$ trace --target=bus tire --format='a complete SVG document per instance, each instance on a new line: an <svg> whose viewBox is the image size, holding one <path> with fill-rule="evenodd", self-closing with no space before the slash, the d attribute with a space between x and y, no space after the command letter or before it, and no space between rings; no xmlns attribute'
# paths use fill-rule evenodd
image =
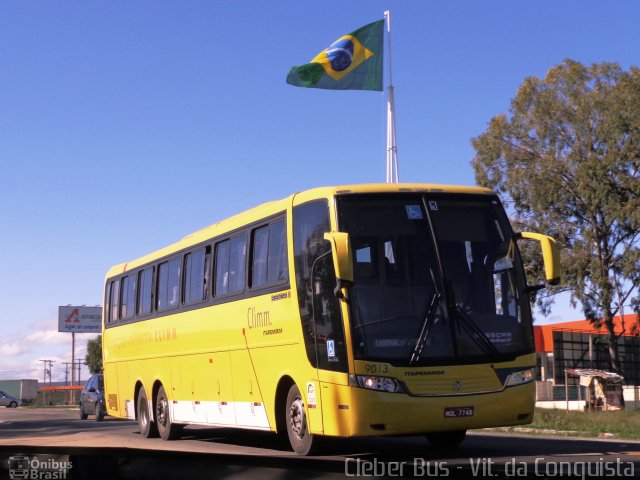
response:
<svg viewBox="0 0 640 480"><path fill-rule="evenodd" d="M182 431L182 425L172 423L168 397L163 386L160 386L156 398L155 415L158 431L162 439L167 440L173 440L179 437L179 436Z"/></svg>
<svg viewBox="0 0 640 480"><path fill-rule="evenodd" d="M138 395L137 408L137 420L141 435L146 438L153 438L158 436L158 433L156 425L153 421L152 414L149 410L149 404L144 387L141 387Z"/></svg>
<svg viewBox="0 0 640 480"><path fill-rule="evenodd" d="M289 442L294 452L301 455L308 455L312 450L314 446L314 436L309 433L306 411L303 398L298 387L294 384L290 389L287 397L285 417Z"/></svg>
<svg viewBox="0 0 640 480"><path fill-rule="evenodd" d="M465 439L466 435L466 430L460 430L456 431L440 432L435 432L426 434L427 439L431 446L435 448L451 448L456 447Z"/></svg>

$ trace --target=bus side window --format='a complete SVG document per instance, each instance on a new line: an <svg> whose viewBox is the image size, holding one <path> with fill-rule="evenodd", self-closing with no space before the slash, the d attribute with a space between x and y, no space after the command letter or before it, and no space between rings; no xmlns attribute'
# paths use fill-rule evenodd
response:
<svg viewBox="0 0 640 480"><path fill-rule="evenodd" d="M169 306L174 308L178 306L180 297L181 270L181 261L180 257L170 261L169 264L169 273L168 296L168 302Z"/></svg>
<svg viewBox="0 0 640 480"><path fill-rule="evenodd" d="M267 275L268 284L285 282L288 278L287 243L287 239L284 219L270 224L270 232Z"/></svg>
<svg viewBox="0 0 640 480"><path fill-rule="evenodd" d="M215 249L215 279L214 292L215 296L223 296L229 294L244 292L245 280L245 270L247 250L247 236L245 234L217 243Z"/></svg>
<svg viewBox="0 0 640 480"><path fill-rule="evenodd" d="M215 272L214 297L222 296L227 294L229 290L228 281L229 259L229 239L216 244L215 249Z"/></svg>
<svg viewBox="0 0 640 480"><path fill-rule="evenodd" d="M106 286L105 301L104 300L105 310L104 318L105 324L106 324L110 323L111 319L110 318L110 314L111 294L112 282L108 282Z"/></svg>
<svg viewBox="0 0 640 480"><path fill-rule="evenodd" d="M209 296L211 277L211 261L212 263L211 247L207 246L205 250L204 278L203 283L203 299L205 300L209 299L210 294Z"/></svg>
<svg viewBox="0 0 640 480"><path fill-rule="evenodd" d="M137 290L138 294L137 311L137 315L146 315L151 313L151 307L153 267L142 270L138 274L138 286Z"/></svg>
<svg viewBox="0 0 640 480"><path fill-rule="evenodd" d="M126 320L130 320L134 317L135 295L135 275L129 275L122 278L121 282L122 284L122 296L121 315L121 319Z"/></svg>
<svg viewBox="0 0 640 480"><path fill-rule="evenodd" d="M168 274L169 266L168 262L163 262L158 267L158 276L156 290L156 304L155 306L156 310L161 310L167 308L168 292Z"/></svg>
<svg viewBox="0 0 640 480"><path fill-rule="evenodd" d="M229 280L229 293L240 293L244 291L245 283L245 270L247 251L247 235L242 235L231 239L230 244Z"/></svg>
<svg viewBox="0 0 640 480"><path fill-rule="evenodd" d="M288 268L286 252L286 233L284 220L279 220L270 224L254 230L253 235L251 266L251 287L254 288L282 283L288 279Z"/></svg>
<svg viewBox="0 0 640 480"><path fill-rule="evenodd" d="M269 246L269 225L256 229L253 233L252 265L251 274L251 284L252 288L260 287L268 283L267 276L267 258Z"/></svg>
<svg viewBox="0 0 640 480"><path fill-rule="evenodd" d="M120 294L120 281L119 279L112 282L111 293L110 323L113 323L117 321L119 316Z"/></svg>
<svg viewBox="0 0 640 480"><path fill-rule="evenodd" d="M158 268L158 279L156 305L157 310L160 310L177 307L179 302L179 291L181 270L180 257L167 262L161 263Z"/></svg>
<svg viewBox="0 0 640 480"><path fill-rule="evenodd" d="M185 273L184 298L184 303L188 304L200 302L207 298L208 289L206 287L208 275L208 271L210 252L210 246L197 251L186 254L184 263Z"/></svg>

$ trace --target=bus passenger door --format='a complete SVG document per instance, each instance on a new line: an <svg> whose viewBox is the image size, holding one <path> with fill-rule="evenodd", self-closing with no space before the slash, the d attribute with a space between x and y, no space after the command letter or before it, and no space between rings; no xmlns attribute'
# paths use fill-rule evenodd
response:
<svg viewBox="0 0 640 480"><path fill-rule="evenodd" d="M348 369L347 353L340 301L335 295L336 280L332 254L332 245L325 237L325 232L331 232L329 202L325 199L319 199L298 205L293 208L293 219L294 259L296 282L296 290L307 358L310 365L314 370L307 370L305 383L298 386L306 400L307 412L310 434L341 435L340 425L349 425L341 421L349 413L345 406L349 404Z"/></svg>
<svg viewBox="0 0 640 480"><path fill-rule="evenodd" d="M312 271L313 309L314 332L320 393L322 404L323 430L325 435L348 435L350 399L350 391L348 385L348 364L343 321L341 311L341 300L335 295L336 277L332 256L330 252L316 259Z"/></svg>

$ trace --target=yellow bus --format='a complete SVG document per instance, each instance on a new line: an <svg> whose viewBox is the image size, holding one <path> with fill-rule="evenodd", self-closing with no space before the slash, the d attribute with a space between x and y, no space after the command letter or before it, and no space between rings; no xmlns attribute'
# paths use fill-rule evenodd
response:
<svg viewBox="0 0 640 480"><path fill-rule="evenodd" d="M110 269L106 276L103 327L103 351L107 414L137 420L142 435L175 439L188 424L233 427L277 432L289 440L295 453L309 454L321 438L413 434L425 434L433 445L455 446L463 440L467 429L531 423L535 397L535 356L529 293L542 286L527 286L517 241L524 238L540 241L548 283L558 282L558 256L554 240L541 234L514 233L497 195L483 188L416 184L365 184L312 189L257 207L189 235L171 246Z"/></svg>

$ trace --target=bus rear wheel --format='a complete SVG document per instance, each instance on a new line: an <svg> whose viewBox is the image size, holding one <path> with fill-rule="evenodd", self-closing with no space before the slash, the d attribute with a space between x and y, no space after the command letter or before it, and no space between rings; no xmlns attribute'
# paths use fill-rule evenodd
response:
<svg viewBox="0 0 640 480"><path fill-rule="evenodd" d="M138 395L137 408L137 420L141 435L146 438L153 438L158 436L158 433L156 425L153 421L149 408L149 404L144 387L141 387Z"/></svg>
<svg viewBox="0 0 640 480"><path fill-rule="evenodd" d="M286 418L287 432L290 444L293 450L300 455L307 455L312 452L314 445L317 441L314 442L314 436L309 433L306 411L304 401L297 386L293 385L290 389L287 397L286 408Z"/></svg>
<svg viewBox="0 0 640 480"><path fill-rule="evenodd" d="M172 440L177 438L180 434L182 430L182 425L176 424L172 422L169 406L169 402L164 387L160 385L156 398L155 415L158 431L161 437L165 440Z"/></svg>
<svg viewBox="0 0 640 480"><path fill-rule="evenodd" d="M435 448L451 448L456 447L463 441L466 436L466 430L460 430L456 431L440 432L435 432L427 434L426 435L428 442Z"/></svg>

